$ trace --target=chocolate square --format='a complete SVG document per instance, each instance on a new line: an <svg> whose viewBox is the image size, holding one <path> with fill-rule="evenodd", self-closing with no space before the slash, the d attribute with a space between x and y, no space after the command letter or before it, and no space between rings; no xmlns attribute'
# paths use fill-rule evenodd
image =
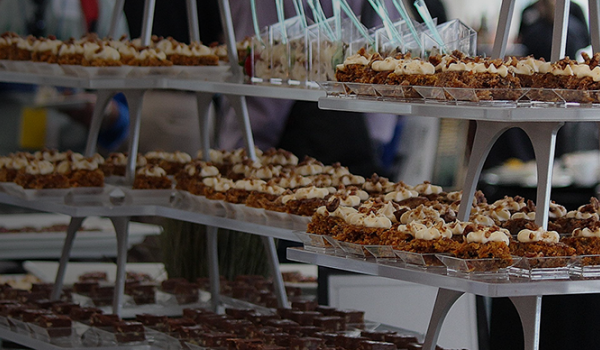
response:
<svg viewBox="0 0 600 350"><path fill-rule="evenodd" d="M181 326L178 330L179 339L190 340L194 339L198 339L202 336L207 332L207 330L204 326L198 325L194 326Z"/></svg>
<svg viewBox="0 0 600 350"><path fill-rule="evenodd" d="M345 323L348 324L355 324L364 323L364 311L350 310L337 310L333 312L333 316L338 316L343 318Z"/></svg>
<svg viewBox="0 0 600 350"><path fill-rule="evenodd" d="M306 311L315 311L318 305L319 304L315 301L304 300L302 301L292 301L291 305L293 310Z"/></svg>
<svg viewBox="0 0 600 350"><path fill-rule="evenodd" d="M314 318L319 317L324 317L322 316L324 315L319 312L315 311L293 311L291 315L291 320L292 320L298 323L303 326L312 326Z"/></svg>
<svg viewBox="0 0 600 350"><path fill-rule="evenodd" d="M95 281L85 281L83 282L77 282L73 284L73 292L79 294L83 295L87 295L91 292L92 288L100 286L99 285L99 283Z"/></svg>
<svg viewBox="0 0 600 350"><path fill-rule="evenodd" d="M250 308L226 308L225 311L226 314L229 315L234 318L239 319L246 319L248 315L254 312L254 310Z"/></svg>
<svg viewBox="0 0 600 350"><path fill-rule="evenodd" d="M117 342L122 343L140 342L145 340L145 332L142 323L133 321L120 321L114 323L114 327L115 335Z"/></svg>
<svg viewBox="0 0 600 350"><path fill-rule="evenodd" d="M91 316L90 320L90 324L95 327L104 328L113 328L115 323L119 322L121 321L118 315L111 314L107 314L107 315L95 313Z"/></svg>
<svg viewBox="0 0 600 350"><path fill-rule="evenodd" d="M385 342L385 337L397 333L390 331L368 331L364 330L366 331L361 331L361 336L368 338L370 340L382 342Z"/></svg>
<svg viewBox="0 0 600 350"><path fill-rule="evenodd" d="M60 303L53 304L51 309L54 313L59 314L65 315L69 315L71 310L76 307L78 308L80 307L78 304L65 302L58 302Z"/></svg>
<svg viewBox="0 0 600 350"><path fill-rule="evenodd" d="M213 333L205 333L203 337L199 341L199 345L206 347L219 347L226 346L226 340L231 338L233 336L228 333L217 332Z"/></svg>
<svg viewBox="0 0 600 350"><path fill-rule="evenodd" d="M316 350L323 346L325 342L323 339L317 338L307 337L302 338L295 338L291 339L290 346L290 350Z"/></svg>
<svg viewBox="0 0 600 350"><path fill-rule="evenodd" d="M263 341L259 339L227 339L227 343L228 347L229 350L249 350L251 345L263 344Z"/></svg>
<svg viewBox="0 0 600 350"><path fill-rule="evenodd" d="M337 309L333 307L321 305L318 305L316 309L316 311L321 312L323 315L328 316L334 316L334 313Z"/></svg>
<svg viewBox="0 0 600 350"><path fill-rule="evenodd" d="M289 330L290 334L291 335L301 337L316 337L316 333L322 332L324 331L322 328L313 326L302 326L297 328L291 329Z"/></svg>
<svg viewBox="0 0 600 350"><path fill-rule="evenodd" d="M340 331L345 329L345 325L343 319L338 316L325 316L319 317L314 318L313 323L314 326L323 328L327 331Z"/></svg>
<svg viewBox="0 0 600 350"><path fill-rule="evenodd" d="M336 346L348 349L358 349L360 342L368 339L364 337L353 337L343 334L339 334L335 340L335 344Z"/></svg>
<svg viewBox="0 0 600 350"><path fill-rule="evenodd" d="M53 313L49 310L43 309L27 309L22 311L21 316L21 320L24 322L28 322L32 323L37 321L38 318L42 315L48 315Z"/></svg>
<svg viewBox="0 0 600 350"><path fill-rule="evenodd" d="M200 308L184 308L183 311L183 317L186 318L193 320L197 323L197 318L201 315L216 315L216 313L212 312L212 311Z"/></svg>
<svg viewBox="0 0 600 350"><path fill-rule="evenodd" d="M190 283L181 283L176 285L173 291L179 304L189 304L198 302L199 298L199 290L198 285Z"/></svg>
<svg viewBox="0 0 600 350"><path fill-rule="evenodd" d="M154 284L146 283L138 283L134 285L131 285L125 289L125 293L131 296L137 305L150 304L154 304L156 301L155 294L155 288L156 288Z"/></svg>
<svg viewBox="0 0 600 350"><path fill-rule="evenodd" d="M40 315L37 320L37 324L41 327L46 329L49 337L54 338L63 337L67 337L71 335L71 324L72 324L71 320L68 316L60 315L55 315L47 314L45 315Z"/></svg>
<svg viewBox="0 0 600 350"><path fill-rule="evenodd" d="M276 314L270 315L266 315L258 313L250 313L245 317L255 325L264 325L269 320L280 319L280 316Z"/></svg>
<svg viewBox="0 0 600 350"><path fill-rule="evenodd" d="M384 336L384 342L389 342L394 344L399 348L406 348L409 344L414 343L418 343L418 339L414 336L397 334L391 334Z"/></svg>
<svg viewBox="0 0 600 350"><path fill-rule="evenodd" d="M181 327L186 326L196 326L195 322L189 319L184 318L180 318L178 319L167 319L166 326L168 334L169 333L173 333L178 332Z"/></svg>
<svg viewBox="0 0 600 350"><path fill-rule="evenodd" d="M136 321L137 321L141 323L145 326L150 327L156 329L163 329L165 326L168 318L165 316L154 315L148 314L140 314L136 315Z"/></svg>
<svg viewBox="0 0 600 350"><path fill-rule="evenodd" d="M268 326L272 326L282 330L283 332L287 332L288 330L292 328L296 328L300 326L298 323L291 320L285 319L281 319L283 320L269 320L267 323Z"/></svg>
<svg viewBox="0 0 600 350"><path fill-rule="evenodd" d="M161 284L161 286L162 290L168 293L173 293L175 289L176 285L183 283L190 283L184 278L170 278L166 280L164 280Z"/></svg>
<svg viewBox="0 0 600 350"><path fill-rule="evenodd" d="M80 307L76 306L78 307L72 307L69 312L69 316L72 320L76 321L87 322L91 322L91 319L93 315L98 314L102 314L102 310L98 309L99 308L87 307Z"/></svg>

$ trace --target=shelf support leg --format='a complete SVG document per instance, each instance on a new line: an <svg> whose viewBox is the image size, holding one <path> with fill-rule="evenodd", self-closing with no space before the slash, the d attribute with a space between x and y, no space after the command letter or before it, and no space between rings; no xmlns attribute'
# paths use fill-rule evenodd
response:
<svg viewBox="0 0 600 350"><path fill-rule="evenodd" d="M145 0L144 7L144 13L141 32L142 46L149 46L152 32L156 0Z"/></svg>
<svg viewBox="0 0 600 350"><path fill-rule="evenodd" d="M592 52L596 52L600 51L600 0L588 0L589 10L589 19L590 31L592 47Z"/></svg>
<svg viewBox="0 0 600 350"><path fill-rule="evenodd" d="M492 54L492 58L504 58L508 41L509 30L511 25L512 20L516 1L514 0L503 0L501 7L497 30L494 42L493 50Z"/></svg>
<svg viewBox="0 0 600 350"><path fill-rule="evenodd" d="M534 150L537 168L537 178L538 182L537 187L536 210L536 224L546 229L548 220L548 214L552 184L552 178L556 139L557 132L564 124L562 121L555 123L522 123L519 127L525 131L531 140Z"/></svg>
<svg viewBox="0 0 600 350"><path fill-rule="evenodd" d="M523 297L510 297L510 299L516 308L521 320L524 334L524 350L539 350L540 323L541 317L541 312L542 296L525 296Z"/></svg>
<svg viewBox="0 0 600 350"><path fill-rule="evenodd" d="M232 74L233 77L232 82L237 82L241 83L243 80L243 75L242 68L238 63L239 61L236 46L237 41L235 35L229 0L219 0L219 7L224 36L225 36L225 40L228 50L228 56Z"/></svg>
<svg viewBox="0 0 600 350"><path fill-rule="evenodd" d="M129 153L126 174L126 183L130 185L134 182L139 144L142 106L143 98L146 90L128 90L124 92L124 94L127 100L129 108L130 119L129 142Z"/></svg>
<svg viewBox="0 0 600 350"><path fill-rule="evenodd" d="M248 156L251 160L256 160L256 156L255 152L254 143L251 127L245 96L226 95L235 112L239 122L243 129L246 145Z"/></svg>
<svg viewBox="0 0 600 350"><path fill-rule="evenodd" d="M76 233L81 227L85 217L72 217L70 221L69 225L67 229L67 234L63 246L61 256L57 273L55 279L55 281L51 295L51 300L59 300L63 289L64 278L72 247L73 243Z"/></svg>
<svg viewBox="0 0 600 350"><path fill-rule="evenodd" d="M443 322L452 305L465 293L461 292L440 288L437 295L427 332L423 346L423 350L435 350Z"/></svg>
<svg viewBox="0 0 600 350"><path fill-rule="evenodd" d="M85 152L85 157L92 157L96 152L98 136L100 131L102 122L104 118L104 112L109 102L116 92L113 90L98 90L96 93L96 104L95 102L92 118L90 124Z"/></svg>
<svg viewBox="0 0 600 350"><path fill-rule="evenodd" d="M212 102L213 94L198 92L196 95L197 101L197 105L200 121L199 119L200 131L200 138L202 147L201 147L203 154L203 161L210 161L210 157L209 153L210 147L210 130L209 126L210 122L210 109Z"/></svg>
<svg viewBox="0 0 600 350"><path fill-rule="evenodd" d="M468 221L470 214L471 206L483 165L493 145L502 133L512 127L509 123L485 121L477 121L477 127L474 141L469 161L461 202L457 219L463 221Z"/></svg>
<svg viewBox="0 0 600 350"><path fill-rule="evenodd" d="M555 62L561 59L565 55L566 49L566 44L570 6L570 1L564 0L556 0L554 18L553 33L552 40L551 61Z"/></svg>
<svg viewBox="0 0 600 350"><path fill-rule="evenodd" d="M190 41L193 42L200 42L200 37L199 24L198 15L197 4L196 0L186 0L186 5L188 20L188 26Z"/></svg>
<svg viewBox="0 0 600 350"><path fill-rule="evenodd" d="M274 281L275 293L277 297L278 301L278 306L281 308L290 308L288 301L284 283L281 273L276 248L275 242L273 237L261 236L262 241L266 251L269 262L270 271Z"/></svg>
<svg viewBox="0 0 600 350"><path fill-rule="evenodd" d="M111 18L110 27L108 36L114 39L118 39L120 38L116 38L116 33L117 27L123 13L123 11L125 0L116 0L115 6L114 6Z"/></svg>
<svg viewBox="0 0 600 350"><path fill-rule="evenodd" d="M117 241L117 269L113 301L113 314L121 315L123 300L126 275L127 252L128 240L128 229L130 218L128 217L114 217L110 219L115 229Z"/></svg>
<svg viewBox="0 0 600 350"><path fill-rule="evenodd" d="M207 242L208 270L210 284L211 300L213 311L217 311L220 305L220 276L219 271L218 248L218 228L213 226L207 226Z"/></svg>

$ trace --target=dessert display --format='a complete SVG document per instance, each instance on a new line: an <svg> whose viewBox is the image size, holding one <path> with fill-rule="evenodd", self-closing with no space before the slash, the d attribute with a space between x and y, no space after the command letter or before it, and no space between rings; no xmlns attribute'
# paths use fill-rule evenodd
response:
<svg viewBox="0 0 600 350"><path fill-rule="evenodd" d="M112 67L127 66L150 67L166 67L175 65L188 66L217 66L221 57L226 57L226 47L222 46L209 47L197 42L189 44L178 42L172 38L165 38L153 36L149 46L142 48L140 39L128 40L124 37L117 40L99 38L94 34L89 34L79 39L72 38L66 41L57 40L54 36L36 38L32 36L22 37L10 32L5 32L0 37L0 59L40 62L64 65L78 65L92 67Z"/></svg>
<svg viewBox="0 0 600 350"><path fill-rule="evenodd" d="M25 189L55 189L77 187L104 187L104 175L100 168L104 163L103 157L98 154L90 158L84 158L81 154L70 152L59 152L55 150L45 150L32 153L16 153L0 158L0 182L13 182Z"/></svg>
<svg viewBox="0 0 600 350"><path fill-rule="evenodd" d="M592 57L583 54L584 62L580 63L567 57L556 62L547 62L529 57L511 57L505 61L486 57L469 57L459 51L431 56L427 59L412 58L410 54L399 54L394 57L383 57L377 53L368 53L362 48L358 53L347 58L344 63L337 66L336 78L338 82L398 86L396 90L381 90L380 94L386 97L392 97L395 92L399 98L427 98L474 101L493 100L518 100L525 96L531 101L597 103L599 95L595 92L600 87L596 81L600 81L599 52ZM419 89L422 87L441 88L437 90ZM349 87L350 92L357 93Z"/></svg>
<svg viewBox="0 0 600 350"><path fill-rule="evenodd" d="M128 154L120 153L110 153L103 163L100 163L100 168L103 172L105 176L125 176L128 159ZM146 166L148 162L146 158L142 155L138 154L136 161L136 168L140 168Z"/></svg>
<svg viewBox="0 0 600 350"><path fill-rule="evenodd" d="M172 185L172 181L167 177L167 173L160 167L156 165L151 165L149 164L137 170L133 185L133 189L171 189Z"/></svg>

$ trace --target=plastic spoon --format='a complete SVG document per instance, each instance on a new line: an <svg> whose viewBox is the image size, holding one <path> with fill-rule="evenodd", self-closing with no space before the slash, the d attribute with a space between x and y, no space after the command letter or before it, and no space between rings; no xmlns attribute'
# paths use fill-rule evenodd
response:
<svg viewBox="0 0 600 350"><path fill-rule="evenodd" d="M371 47L375 47L375 43L373 39L365 28L360 22L346 1L347 0L339 0L342 9L350 19L355 26L359 32L365 39Z"/></svg>
<svg viewBox="0 0 600 350"><path fill-rule="evenodd" d="M250 0L253 23L255 34L258 40L261 44L261 45L266 46L265 42L262 39L260 32L256 7L256 0Z"/></svg>
<svg viewBox="0 0 600 350"><path fill-rule="evenodd" d="M381 19L383 23L387 33L393 44L402 47L404 46L404 42L399 34L396 30L388 14L384 4L380 2L378 3L374 0L368 0L370 4Z"/></svg>
<svg viewBox="0 0 600 350"><path fill-rule="evenodd" d="M392 0L393 3L396 9L399 13L401 17L405 22L409 29L415 41L421 50L422 48L422 43L419 37L419 35L409 15L402 0Z"/></svg>
<svg viewBox="0 0 600 350"><path fill-rule="evenodd" d="M307 22L302 1L303 0L293 0L293 3L295 8L296 14L300 17L301 23L303 29L306 29L308 25Z"/></svg>
<svg viewBox="0 0 600 350"><path fill-rule="evenodd" d="M427 27L432 34L433 38L437 43L440 47L442 52L447 53L447 50L445 44L442 39L435 25L428 9L426 5L423 0L415 0L414 5L417 10L424 21Z"/></svg>

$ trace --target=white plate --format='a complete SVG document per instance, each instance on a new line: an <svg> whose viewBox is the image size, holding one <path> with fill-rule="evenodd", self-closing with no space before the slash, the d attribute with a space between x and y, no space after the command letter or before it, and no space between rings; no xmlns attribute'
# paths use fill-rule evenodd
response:
<svg viewBox="0 0 600 350"><path fill-rule="evenodd" d="M114 283L116 278L116 264L110 263L88 263L70 262L67 266L64 282L65 285L71 285L78 281L79 276L89 272L105 272L107 275L108 283ZM58 262L48 261L24 261L23 268L46 283L53 283L59 266ZM128 263L125 270L130 272L145 273L152 277L155 281L159 282L167 278L166 271L162 263Z"/></svg>
<svg viewBox="0 0 600 350"><path fill-rule="evenodd" d="M31 72L46 75L61 76L65 74L63 69L60 64L55 64L43 62L30 62L31 68Z"/></svg>
<svg viewBox="0 0 600 350"><path fill-rule="evenodd" d="M43 233L31 232L23 232L19 233L0 233L0 259L55 259L60 258L66 232L47 232ZM83 228L98 228L100 231L86 231L78 232L74 241L71 254L71 258L96 258L115 257L117 248L115 231L110 220L96 217L89 217L83 223ZM9 228L21 228L27 226L39 228L59 224L68 224L70 220L69 216L56 214L13 214L9 215L0 215L0 225ZM138 223L129 223L129 245L141 243L146 236L160 234L161 230L160 226Z"/></svg>

